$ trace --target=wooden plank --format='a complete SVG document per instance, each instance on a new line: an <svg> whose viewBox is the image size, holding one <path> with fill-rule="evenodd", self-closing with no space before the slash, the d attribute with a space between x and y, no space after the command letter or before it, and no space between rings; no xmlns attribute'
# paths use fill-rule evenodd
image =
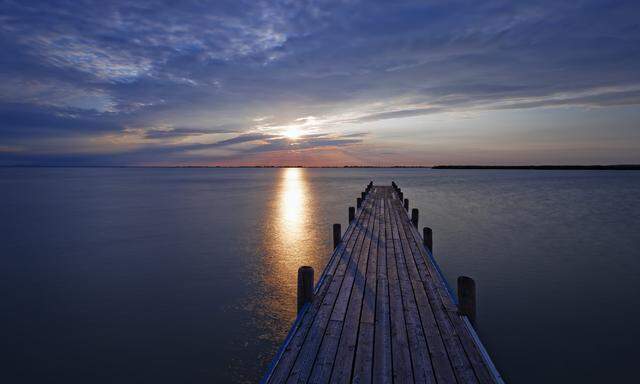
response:
<svg viewBox="0 0 640 384"><path fill-rule="evenodd" d="M329 292L325 297L325 301L318 312L319 324L309 332L309 336L302 349L301 355L296 362L287 382L306 382L313 372L313 382L324 382L330 375L339 338L339 332L332 333L329 337L325 338L326 323L331 320L334 326L343 325L344 317L333 316L341 298L347 289L352 286L354 273L353 269L357 264L360 253L360 249L366 237L367 228L370 224L372 199L366 199L359 216L363 218L358 238L353 247L348 251L352 256L342 273L343 277L340 286L336 286L336 291Z"/></svg>
<svg viewBox="0 0 640 384"><path fill-rule="evenodd" d="M426 267L426 261L422 257L418 257L414 254L414 259L423 280L423 284L427 293L443 342L447 350L448 355L458 381L465 383L476 383L477 379L455 330L445 310L442 297L438 292L433 278L439 278L428 273ZM412 225L408 220L401 220L405 229L411 231L406 227ZM394 209L398 210L401 209L399 202Z"/></svg>
<svg viewBox="0 0 640 384"><path fill-rule="evenodd" d="M347 312L354 283L357 282L363 289L364 281L364 270L368 256L368 252L370 241L370 233L373 222L372 207L367 207L363 213L367 218L367 223L362 233L363 238L354 251L355 258L352 259L346 274L344 282L336 302L331 316L332 320L344 320ZM364 269L362 264L364 256ZM363 251L366 250L367 254Z"/></svg>
<svg viewBox="0 0 640 384"><path fill-rule="evenodd" d="M396 266L395 260L397 256L394 248L393 235L390 220L390 212L393 208L392 203L393 200L388 200L390 208L385 211L385 230L387 241L387 267L390 303L391 327L392 351L393 375L393 382L413 382L413 374L406 327L405 323L402 296Z"/></svg>
<svg viewBox="0 0 640 384"><path fill-rule="evenodd" d="M387 273L387 252L386 225L384 219L388 204L386 196L384 192L382 203L380 237L378 248L376 309L374 333L373 380L374 383L387 384L392 382L393 373L392 370L392 346L391 335L389 293Z"/></svg>
<svg viewBox="0 0 640 384"><path fill-rule="evenodd" d="M372 217L370 230L365 233L366 238L362 248L357 267L354 273L354 282L352 287L347 311L345 317L343 329L340 340L330 381L332 383L345 383L351 381L352 370L358 336L359 326L364 295L366 280L368 263L370 256L371 245L373 241L373 233L375 233L376 225L375 205L372 210ZM377 250L377 242L373 245Z"/></svg>
<svg viewBox="0 0 640 384"><path fill-rule="evenodd" d="M374 335L375 329L376 297L378 252L380 244L381 213L383 209L382 199L376 196L377 202L373 234L371 247L367 270L365 289L360 318L359 330L353 372L352 382L357 383L371 383L372 379Z"/></svg>
<svg viewBox="0 0 640 384"><path fill-rule="evenodd" d="M326 382L330 376L335 359L335 355L338 345L340 339L340 335L343 327L343 319L335 318L332 317L331 323L340 324L340 328L335 330L335 332L332 330L331 334L325 333L324 337L321 344L319 352L313 367L309 381L315 383ZM366 225L363 226L362 240L366 239L366 233L371 217L367 216L366 219ZM373 204L373 201L366 201L362 213L364 215L369 215L369 204ZM354 255L352 261L357 257L359 257L359 248L356 246L353 251ZM346 285L344 282L340 290L346 289Z"/></svg>
<svg viewBox="0 0 640 384"><path fill-rule="evenodd" d="M331 374L335 360L335 354L337 349L344 323L344 321L330 320L329 325L326 330L317 356L313 364L312 370L308 382L311 383L327 383Z"/></svg>
<svg viewBox="0 0 640 384"><path fill-rule="evenodd" d="M479 382L484 383L492 383L496 381L492 377L479 349L469 332L461 317L457 313L457 309L451 300L449 294L431 260L422 246L421 239L416 229L409 225L407 226L409 234L413 241L411 242L412 250L416 258L424 260L425 264L433 281L439 293L439 297L455 309L444 311L446 312L463 347L468 359Z"/></svg>
<svg viewBox="0 0 640 384"><path fill-rule="evenodd" d="M396 256L395 260L402 296L408 340L412 362L414 381L416 383L435 383L435 378L418 310L412 286L408 274L400 233L402 227L398 225L398 217L396 209L392 209L391 212L390 222L393 234L394 248Z"/></svg>
<svg viewBox="0 0 640 384"><path fill-rule="evenodd" d="M414 261L410 243L403 229L399 233L404 251L405 263L416 301L421 323L434 372L435 378L438 383L456 383L456 379L446 350L434 316L423 284ZM396 211L396 216L401 216L403 214ZM396 217L399 222L404 217Z"/></svg>
<svg viewBox="0 0 640 384"><path fill-rule="evenodd" d="M373 324L375 319L375 306L376 284L377 271L378 253L380 237L380 233L382 205L382 199L376 199L375 215L370 248L370 255L368 259L368 264L366 268L366 281L360 321L362 323L368 323Z"/></svg>
<svg viewBox="0 0 640 384"><path fill-rule="evenodd" d="M375 327L374 323L360 323L357 348L353 376L351 382L354 383L373 383L373 359L374 337Z"/></svg>

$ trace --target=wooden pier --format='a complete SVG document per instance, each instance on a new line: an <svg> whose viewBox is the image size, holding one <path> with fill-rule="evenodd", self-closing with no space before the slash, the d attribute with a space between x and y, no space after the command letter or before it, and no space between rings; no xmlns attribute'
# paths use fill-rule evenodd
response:
<svg viewBox="0 0 640 384"><path fill-rule="evenodd" d="M424 228L425 240L417 232L418 212L414 209L410 218L408 201L394 182L392 186L374 186L371 182L359 199L360 207L355 213L343 236L339 237L340 229L334 225L335 250L312 293L307 291L314 286L304 279L313 279L312 271L304 270L299 277L299 313L287 337L263 378L262 383L326 383L347 382L370 383L503 383L471 325L475 314L475 286L470 278L460 278L458 292L463 291L462 304L458 305L431 254L431 229Z"/></svg>

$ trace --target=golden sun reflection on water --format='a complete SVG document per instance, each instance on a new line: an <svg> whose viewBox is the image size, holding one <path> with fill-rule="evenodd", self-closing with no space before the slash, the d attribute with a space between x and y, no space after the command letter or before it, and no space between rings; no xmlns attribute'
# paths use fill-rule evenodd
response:
<svg viewBox="0 0 640 384"><path fill-rule="evenodd" d="M274 221L274 227L277 232L280 244L284 250L296 250L304 244L304 240L305 224L308 219L307 194L306 180L304 178L304 170L299 168L286 168L282 177L277 202L277 214L273 216ZM286 251L287 255L283 255L285 259L295 259L300 253L292 254Z"/></svg>
<svg viewBox="0 0 640 384"><path fill-rule="evenodd" d="M318 252L318 234L313 218L314 203L308 180L307 170L300 168L285 168L279 170L277 186L273 195L269 200L265 220L261 248L263 252L261 276L264 293L255 303L265 319L271 319L265 324L260 324L264 332L262 337L273 340L280 340L288 329L291 320L295 317L296 303L297 269L303 265L314 265L316 269L316 281L321 271L317 271Z"/></svg>
<svg viewBox="0 0 640 384"><path fill-rule="evenodd" d="M278 284L272 287L277 290L290 286L294 283L297 276L297 268L310 257L313 226L310 219L311 194L309 192L306 177L306 170L299 168L287 168L282 170L278 190L269 217L271 233L267 240L269 245L272 276L268 279L278 280ZM288 296L291 292L282 292L284 297Z"/></svg>

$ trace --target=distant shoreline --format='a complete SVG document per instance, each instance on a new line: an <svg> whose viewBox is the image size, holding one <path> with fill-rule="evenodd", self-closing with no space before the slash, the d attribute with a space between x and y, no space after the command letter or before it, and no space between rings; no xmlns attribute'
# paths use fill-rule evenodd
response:
<svg viewBox="0 0 640 384"><path fill-rule="evenodd" d="M432 169L493 169L516 170L640 170L640 165L636 164L622 164L618 165L533 165L517 166L495 165L497 166L489 165L441 165L432 167Z"/></svg>
<svg viewBox="0 0 640 384"><path fill-rule="evenodd" d="M505 165L452 165L418 166L403 165L393 166L314 166L284 165L262 166L257 165L251 166L210 166L202 165L166 166L115 165L0 165L0 168L157 168L161 169L174 168L192 168L196 169L201 168L227 168L231 169L246 168L264 169L273 168L298 168L321 169L413 169L417 168L424 169L445 170L458 169L481 170L640 170L640 164L619 164L615 165L519 165L515 166Z"/></svg>

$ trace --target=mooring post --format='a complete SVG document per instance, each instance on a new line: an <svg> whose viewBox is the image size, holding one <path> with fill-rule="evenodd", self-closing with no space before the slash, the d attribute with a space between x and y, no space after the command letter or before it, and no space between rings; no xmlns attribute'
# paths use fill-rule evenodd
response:
<svg viewBox="0 0 640 384"><path fill-rule="evenodd" d="M461 276L457 278L458 300L459 314L467 317L473 326L476 327L476 288L475 281L471 277Z"/></svg>
<svg viewBox="0 0 640 384"><path fill-rule="evenodd" d="M405 198L404 201L404 207L407 212L408 212L409 208L409 200Z"/></svg>
<svg viewBox="0 0 640 384"><path fill-rule="evenodd" d="M314 271L312 267L308 266L301 266L298 270L297 300L297 312L299 313L305 304L311 302L313 299L314 294L313 290L314 286Z"/></svg>
<svg viewBox="0 0 640 384"><path fill-rule="evenodd" d="M423 230L423 243L426 248L432 253L433 253L433 244L432 233L432 229L428 227L424 227Z"/></svg>
<svg viewBox="0 0 640 384"><path fill-rule="evenodd" d="M348 213L349 223L353 221L355 217L355 208L353 207L349 207L348 209Z"/></svg>
<svg viewBox="0 0 640 384"><path fill-rule="evenodd" d="M361 198L363 201L366 197L366 192L361 192Z"/></svg>
<svg viewBox="0 0 640 384"><path fill-rule="evenodd" d="M337 248L338 245L341 239L341 224L337 223L335 224L333 224L333 241L334 249Z"/></svg>
<svg viewBox="0 0 640 384"><path fill-rule="evenodd" d="M411 217L411 221L413 225L417 228L418 227L419 213L418 209L417 208L413 208L412 210Z"/></svg>
<svg viewBox="0 0 640 384"><path fill-rule="evenodd" d="M362 200L363 199L359 197L359 199L358 197L356 201L357 203L357 208L360 208L361 206Z"/></svg>
<svg viewBox="0 0 640 384"><path fill-rule="evenodd" d="M402 201L403 199L403 192L399 191L398 194L399 199Z"/></svg>

